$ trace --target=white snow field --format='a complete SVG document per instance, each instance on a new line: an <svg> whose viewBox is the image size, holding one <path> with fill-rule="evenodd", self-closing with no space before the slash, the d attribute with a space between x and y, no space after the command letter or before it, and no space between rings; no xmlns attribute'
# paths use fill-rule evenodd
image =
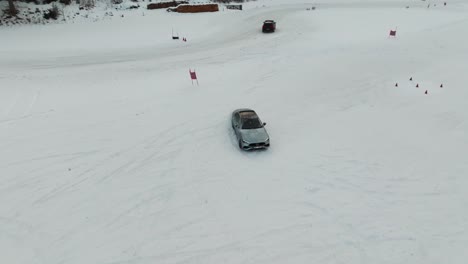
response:
<svg viewBox="0 0 468 264"><path fill-rule="evenodd" d="M337 263L356 264L467 264L468 255L468 3L464 0L439 1L393 0L316 1L265 0L244 4L245 10L198 14L179 14L160 11L130 12L125 16L102 21L0 28L0 264L216 264ZM257 152L240 152L229 122L232 110L245 107L256 109L271 136L271 149ZM276 19L278 30L272 34L262 34L260 28L264 19ZM200 86L191 84L189 68L196 70ZM171 40L172 28L189 41ZM388 30L397 28L397 38L388 38Z"/></svg>

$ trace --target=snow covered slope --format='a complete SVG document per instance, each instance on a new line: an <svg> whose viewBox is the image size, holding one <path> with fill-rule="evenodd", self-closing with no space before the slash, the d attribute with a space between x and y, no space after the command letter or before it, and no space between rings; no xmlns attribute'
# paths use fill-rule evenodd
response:
<svg viewBox="0 0 468 264"><path fill-rule="evenodd" d="M442 1L378 1L364 0L346 1L266 0L247 3L244 11L225 11L207 14L178 14L156 11L97 22L0 28L0 262L12 264L46 264L263 263L378 263L465 264L468 257L468 195L465 190L468 185L468 89L468 36L468 4L453 0L443 7ZM231 111L243 107L253 108L267 124L272 146L268 151L244 152L239 150L229 120ZM273 34L262 34L259 30L264 19L276 19L278 30ZM197 70L200 86L191 85L188 68ZM171 40L172 27L188 42ZM388 38L388 31L396 28L397 38Z"/></svg>

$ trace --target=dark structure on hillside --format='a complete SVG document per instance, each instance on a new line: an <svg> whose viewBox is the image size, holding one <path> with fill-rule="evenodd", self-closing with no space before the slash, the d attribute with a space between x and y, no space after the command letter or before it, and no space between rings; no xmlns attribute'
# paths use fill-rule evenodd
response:
<svg viewBox="0 0 468 264"><path fill-rule="evenodd" d="M176 7L179 5L184 4L188 4L188 2L186 1L171 1L167 2L153 3L147 5L147 9L151 10L152 9L160 9L172 7Z"/></svg>

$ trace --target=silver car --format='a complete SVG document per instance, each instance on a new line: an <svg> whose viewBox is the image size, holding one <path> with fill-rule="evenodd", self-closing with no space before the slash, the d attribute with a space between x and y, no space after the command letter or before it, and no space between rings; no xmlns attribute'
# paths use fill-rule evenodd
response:
<svg viewBox="0 0 468 264"><path fill-rule="evenodd" d="M268 133L264 127L267 123L262 123L255 111L248 109L238 109L232 112L232 126L237 137L239 146L242 150L265 149L270 146L270 141Z"/></svg>

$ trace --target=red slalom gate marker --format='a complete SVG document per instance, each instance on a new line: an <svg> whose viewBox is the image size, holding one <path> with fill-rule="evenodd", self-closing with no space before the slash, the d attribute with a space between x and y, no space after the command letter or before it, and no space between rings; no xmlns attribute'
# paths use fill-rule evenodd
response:
<svg viewBox="0 0 468 264"><path fill-rule="evenodd" d="M193 71L192 72L190 68L189 70L190 75L192 82L192 86L193 84L193 80L196 80L197 82L197 86L198 84L199 86L198 81L195 70Z"/></svg>

